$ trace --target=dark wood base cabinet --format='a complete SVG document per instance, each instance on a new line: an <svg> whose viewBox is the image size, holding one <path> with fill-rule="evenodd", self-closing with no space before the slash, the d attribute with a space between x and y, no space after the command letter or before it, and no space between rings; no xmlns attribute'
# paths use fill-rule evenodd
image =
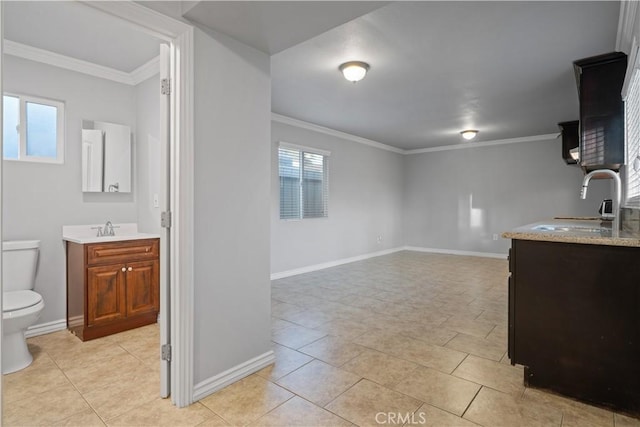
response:
<svg viewBox="0 0 640 427"><path fill-rule="evenodd" d="M518 240L513 240L510 253L509 304L509 356L511 363L525 365L524 380L526 385L542 388L594 404L608 407L640 416L640 248Z"/></svg>
<svg viewBox="0 0 640 427"><path fill-rule="evenodd" d="M84 341L104 336L156 322L159 309L159 239L138 240L85 244L67 242L67 328Z"/></svg>

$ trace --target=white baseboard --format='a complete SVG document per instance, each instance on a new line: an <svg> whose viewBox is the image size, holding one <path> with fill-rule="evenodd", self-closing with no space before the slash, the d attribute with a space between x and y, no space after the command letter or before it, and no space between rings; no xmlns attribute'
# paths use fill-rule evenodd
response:
<svg viewBox="0 0 640 427"><path fill-rule="evenodd" d="M269 351L212 377L200 382L194 386L193 395L193 400L197 401L259 370L267 366L275 361L275 356L273 351Z"/></svg>
<svg viewBox="0 0 640 427"><path fill-rule="evenodd" d="M29 338L54 332L66 329L67 325L66 319L60 319L60 320L33 325L29 327L25 333L25 337Z"/></svg>
<svg viewBox="0 0 640 427"><path fill-rule="evenodd" d="M471 256L502 259L507 259L507 254L497 253L482 252L466 251L446 249L405 246L404 250L420 252L447 254L454 255Z"/></svg>
<svg viewBox="0 0 640 427"><path fill-rule="evenodd" d="M348 258L341 259L324 263L317 264L281 272L277 273L272 273L270 277L271 280L275 280L283 278L320 270L363 260L393 253L405 250L405 247L399 247L386 250L370 253Z"/></svg>

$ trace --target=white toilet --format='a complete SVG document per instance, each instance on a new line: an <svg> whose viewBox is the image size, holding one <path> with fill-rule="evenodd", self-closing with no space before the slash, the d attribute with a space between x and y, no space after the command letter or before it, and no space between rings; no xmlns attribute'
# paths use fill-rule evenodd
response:
<svg viewBox="0 0 640 427"><path fill-rule="evenodd" d="M27 328L35 323L39 317L44 307L44 303L41 295L33 291L35 283L36 270L40 241L36 240L28 241L2 241L2 285L3 289L2 308L2 373L7 374L23 369L30 365L33 359L26 344L25 335Z"/></svg>

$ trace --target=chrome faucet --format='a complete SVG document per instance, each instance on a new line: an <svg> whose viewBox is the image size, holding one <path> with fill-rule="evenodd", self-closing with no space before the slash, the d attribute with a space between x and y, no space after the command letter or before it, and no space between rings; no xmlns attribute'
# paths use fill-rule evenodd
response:
<svg viewBox="0 0 640 427"><path fill-rule="evenodd" d="M115 233L113 225L111 221L107 221L102 232L102 236L115 236Z"/></svg>
<svg viewBox="0 0 640 427"><path fill-rule="evenodd" d="M612 237L619 237L620 225L620 214L621 192L621 181L618 173L608 169L598 169L589 173L584 177L580 195L582 200L586 199L588 186L591 179L602 179L611 178L614 182L614 193L612 203L612 212L613 216L612 233Z"/></svg>

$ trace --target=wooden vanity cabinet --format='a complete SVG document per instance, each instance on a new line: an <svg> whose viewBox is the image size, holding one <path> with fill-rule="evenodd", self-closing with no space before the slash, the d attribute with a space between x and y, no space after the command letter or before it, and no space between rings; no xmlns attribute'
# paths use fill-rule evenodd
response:
<svg viewBox="0 0 640 427"><path fill-rule="evenodd" d="M84 341L131 329L156 322L159 309L159 239L137 240L83 244L67 242L67 326L72 332Z"/></svg>

